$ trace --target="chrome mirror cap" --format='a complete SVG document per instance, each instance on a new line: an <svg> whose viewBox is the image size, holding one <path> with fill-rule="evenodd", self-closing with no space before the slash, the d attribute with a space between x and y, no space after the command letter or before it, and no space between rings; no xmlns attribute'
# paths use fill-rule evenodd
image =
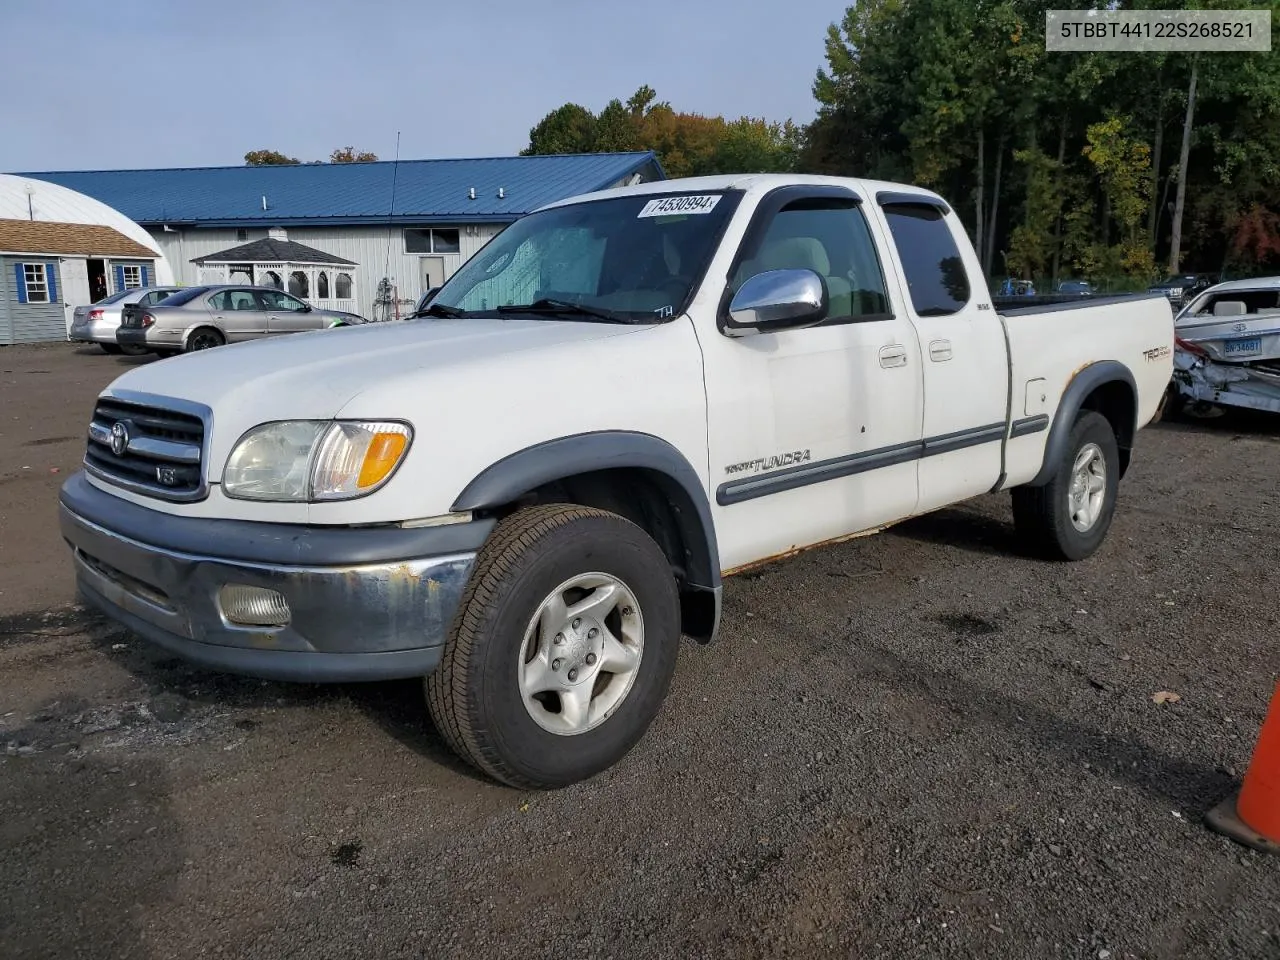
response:
<svg viewBox="0 0 1280 960"><path fill-rule="evenodd" d="M825 319L830 299L824 279L812 269L803 268L765 271L747 279L733 296L725 325L725 332L735 336L815 325Z"/></svg>

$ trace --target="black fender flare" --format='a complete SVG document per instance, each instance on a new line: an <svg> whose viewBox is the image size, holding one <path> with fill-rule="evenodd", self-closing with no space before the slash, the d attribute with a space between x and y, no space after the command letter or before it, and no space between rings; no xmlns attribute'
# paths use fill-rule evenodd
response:
<svg viewBox="0 0 1280 960"><path fill-rule="evenodd" d="M1128 367L1118 361L1106 360L1092 363L1080 369L1069 382L1064 391L1048 435L1042 465L1036 476L1025 485L1035 487L1047 484L1066 453L1066 446L1072 427L1085 399L1097 388L1109 383L1118 382L1125 384L1133 394L1136 412L1138 392L1135 379ZM1135 422L1131 427L1130 436L1135 435L1137 426L1135 413Z"/></svg>
<svg viewBox="0 0 1280 960"><path fill-rule="evenodd" d="M708 497L702 481L686 457L667 441L646 433L627 431L599 431L563 437L533 445L500 459L471 480L450 507L457 513L504 506L543 484L601 470L636 468L655 472L664 491L673 506L687 552L689 584L713 591L721 586L718 546Z"/></svg>

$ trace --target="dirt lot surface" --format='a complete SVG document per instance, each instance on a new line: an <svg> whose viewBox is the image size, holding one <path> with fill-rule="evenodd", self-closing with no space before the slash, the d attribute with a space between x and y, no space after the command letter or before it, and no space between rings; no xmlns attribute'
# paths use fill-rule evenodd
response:
<svg viewBox="0 0 1280 960"><path fill-rule="evenodd" d="M0 950L4 958L137 957L1014 957L1280 957L1280 864L1206 830L1202 814L1233 790L1247 762L1277 676L1280 573L1280 431L1273 421L1237 418L1159 425L1143 433L1108 544L1090 562L1054 566L1017 555L1006 496L992 496L730 581L721 642L684 648L670 700L647 737L620 766L589 783L545 795L513 791L477 778L450 757L428 721L417 683L306 688L201 673L75 606L69 562L55 527L57 485L78 463L93 395L131 362L62 346L0 349Z"/></svg>

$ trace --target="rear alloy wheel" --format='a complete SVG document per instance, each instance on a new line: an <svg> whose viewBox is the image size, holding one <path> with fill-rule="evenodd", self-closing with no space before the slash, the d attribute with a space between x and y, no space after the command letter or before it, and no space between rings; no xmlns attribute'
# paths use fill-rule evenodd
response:
<svg viewBox="0 0 1280 960"><path fill-rule="evenodd" d="M1118 490L1119 458L1115 436L1109 421L1096 411L1081 411L1074 424L1066 448L1066 453L1048 483L1039 487L1016 487L1011 491L1015 526L1018 536L1035 553L1050 559L1075 561L1090 557L1101 545L1112 523Z"/></svg>
<svg viewBox="0 0 1280 960"><path fill-rule="evenodd" d="M543 505L521 509L501 521L481 548L438 668L425 680L429 708L439 731L457 754L488 775L511 786L529 789L556 789L588 778L616 764L644 735L664 702L674 670L680 633L679 599L669 560L645 530L615 514L575 505Z"/></svg>
<svg viewBox="0 0 1280 960"><path fill-rule="evenodd" d="M199 328L190 335L187 344L187 351L194 351L214 348L224 345L226 341L221 332L212 328Z"/></svg>

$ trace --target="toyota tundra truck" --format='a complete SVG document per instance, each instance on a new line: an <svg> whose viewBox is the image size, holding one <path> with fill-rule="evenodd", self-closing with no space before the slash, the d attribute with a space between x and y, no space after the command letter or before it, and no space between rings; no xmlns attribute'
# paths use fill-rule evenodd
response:
<svg viewBox="0 0 1280 960"><path fill-rule="evenodd" d="M84 600L159 647L206 668L286 681L337 682L424 677L427 709L449 746L485 774L520 789L561 788L612 767L645 735L668 693L681 636L707 643L719 632L723 581L742 569L997 491L1009 491L1016 534L1041 557L1080 562L1104 543L1139 430L1154 420L1173 365L1172 306L1158 293L996 311L962 223L945 199L912 185L800 175L744 175L653 182L563 199L516 220L471 258L434 295L417 320L219 347L131 369L102 392L92 413L83 467L61 489L60 521Z"/></svg>

